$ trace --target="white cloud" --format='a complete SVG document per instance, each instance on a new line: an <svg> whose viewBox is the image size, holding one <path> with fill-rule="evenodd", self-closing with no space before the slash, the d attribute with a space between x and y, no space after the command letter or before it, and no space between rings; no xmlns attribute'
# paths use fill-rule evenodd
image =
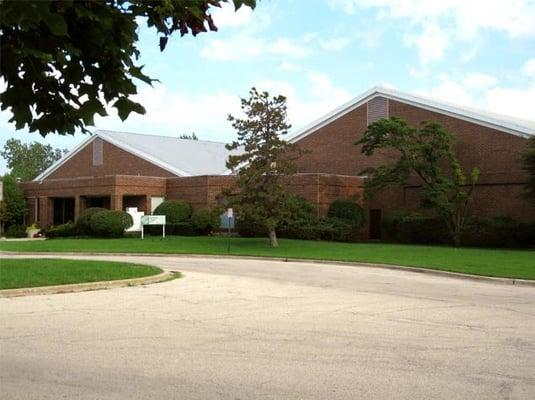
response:
<svg viewBox="0 0 535 400"><path fill-rule="evenodd" d="M420 94L456 104L461 105L478 108L487 111L519 118L531 120L535 120L535 80L526 84L522 87L508 87L501 85L497 79L489 75L477 73L471 73L460 77L452 78L446 75L440 77L441 81L439 84L429 89L416 91Z"/></svg>
<svg viewBox="0 0 535 400"><path fill-rule="evenodd" d="M217 8L216 7L212 13L212 15L215 25L219 28L234 27L247 26L251 21L253 12L250 7L242 6L236 11L231 1L228 3L223 3L221 7Z"/></svg>
<svg viewBox="0 0 535 400"><path fill-rule="evenodd" d="M448 35L435 21L425 22L422 33L415 35L406 35L404 39L405 43L410 47L414 46L417 48L420 59L423 64L427 64L430 62L441 60L443 57L445 50L449 43Z"/></svg>
<svg viewBox="0 0 535 400"><path fill-rule="evenodd" d="M473 41L480 32L487 30L502 32L513 38L535 36L535 1L531 0L439 0L435 1L427 0L329 0L329 4L334 8L340 8L350 15L361 9L371 9L377 11L376 18L383 24L387 24L386 18L406 20L413 33L404 38L406 44L417 48L421 61L425 63L442 59L445 50L452 41ZM476 53L468 53L463 56L466 62L474 57Z"/></svg>
<svg viewBox="0 0 535 400"><path fill-rule="evenodd" d="M194 132L202 139L220 140L225 141L229 139L232 129L226 118L229 113L237 113L240 109L240 99L236 94L232 94L222 91L211 93L186 93L169 90L161 84L155 84L154 87L146 86L142 87L133 99L144 105L146 111L145 115L131 113L127 120L123 122L119 119L114 109L110 108L108 117L95 117L96 126L103 129L118 130L165 135L171 135Z"/></svg>
<svg viewBox="0 0 535 400"><path fill-rule="evenodd" d="M312 52L309 48L297 42L287 38L281 37L271 42L253 36L241 35L235 35L226 40L212 39L208 41L208 45L201 50L200 55L205 58L225 61L236 60L245 61L259 57L274 56L282 56L290 58L301 58L306 56Z"/></svg>
<svg viewBox="0 0 535 400"><path fill-rule="evenodd" d="M388 16L394 18L408 18L414 22L422 24L430 19L442 18L451 20L457 33L464 38L472 37L483 29L490 29L503 31L512 37L527 36L535 35L535 2L531 0L442 0L438 1L420 0L330 0L331 7L340 7L347 13L351 14L360 8L377 8L381 17Z"/></svg>
<svg viewBox="0 0 535 400"><path fill-rule="evenodd" d="M337 51L342 49L347 46L350 42L350 39L346 37L338 37L336 38L328 39L324 39L320 40L320 44L323 49L331 51Z"/></svg>
<svg viewBox="0 0 535 400"><path fill-rule="evenodd" d="M286 61L282 61L279 66L282 70L289 71L296 71L300 69L300 66L296 64Z"/></svg>
<svg viewBox="0 0 535 400"><path fill-rule="evenodd" d="M495 77L487 74L481 73L469 73L463 78L463 82L466 87L470 89L487 89L496 85L498 81Z"/></svg>
<svg viewBox="0 0 535 400"><path fill-rule="evenodd" d="M508 88L498 87L488 90L485 96L485 101L489 109L499 113L530 120L535 120L535 84L533 84L529 87L523 88Z"/></svg>
<svg viewBox="0 0 535 400"><path fill-rule="evenodd" d="M146 86L140 89L139 93L133 99L140 102L146 107L146 115L141 115L132 113L125 122L120 121L114 109L110 108L108 117L96 117L96 126L105 129L144 133L151 133L163 135L177 135L183 133L195 132L202 139L229 141L233 138L233 131L227 120L227 114L241 115L240 99L238 94L221 91L213 93L186 93L170 90L161 84L157 84L152 87ZM288 98L288 113L291 124L296 128L306 125L319 116L328 112L349 100L352 96L346 90L335 85L327 74L309 70L305 75L307 82L305 91L297 90L293 83L282 80L266 80L253 83L260 90L266 90L272 95L282 94ZM240 95L247 96L246 92Z"/></svg>
<svg viewBox="0 0 535 400"><path fill-rule="evenodd" d="M272 95L281 94L287 97L288 101L288 111L290 122L294 128L299 128L311 122L318 117L328 112L346 102L352 97L350 93L345 90L334 85L330 78L325 74L317 72L311 71L306 74L309 83L307 92L301 92L296 90L293 84L285 81L265 81L260 83L257 87L263 90L268 90Z"/></svg>
<svg viewBox="0 0 535 400"><path fill-rule="evenodd" d="M532 58L525 63L523 67L523 72L526 76L531 77L535 77L535 58Z"/></svg>

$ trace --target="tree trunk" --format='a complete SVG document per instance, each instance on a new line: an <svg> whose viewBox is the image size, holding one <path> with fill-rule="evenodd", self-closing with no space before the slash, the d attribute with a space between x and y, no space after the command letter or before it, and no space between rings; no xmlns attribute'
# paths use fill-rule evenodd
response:
<svg viewBox="0 0 535 400"><path fill-rule="evenodd" d="M453 233L453 237L454 247L456 247L457 248L461 246L461 236L460 231L456 231Z"/></svg>
<svg viewBox="0 0 535 400"><path fill-rule="evenodd" d="M279 246L275 229L269 229L269 235L270 243L271 247L277 247Z"/></svg>

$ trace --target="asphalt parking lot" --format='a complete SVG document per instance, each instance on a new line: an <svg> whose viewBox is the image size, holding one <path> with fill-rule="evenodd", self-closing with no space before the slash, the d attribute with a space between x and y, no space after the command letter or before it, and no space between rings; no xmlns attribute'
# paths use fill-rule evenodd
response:
<svg viewBox="0 0 535 400"><path fill-rule="evenodd" d="M185 273L182 279L146 286L77 293L0 299L0 398L7 399L347 399L535 399L535 288L466 280L408 272L362 267L257 260L174 257L106 257L93 258L119 259L156 265Z"/></svg>

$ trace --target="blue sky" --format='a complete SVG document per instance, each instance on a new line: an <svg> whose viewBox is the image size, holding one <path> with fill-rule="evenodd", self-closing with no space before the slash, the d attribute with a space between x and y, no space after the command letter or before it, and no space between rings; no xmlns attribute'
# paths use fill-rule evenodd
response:
<svg viewBox="0 0 535 400"><path fill-rule="evenodd" d="M399 90L527 119L535 120L535 0L440 0L260 0L255 11L243 7L236 14L231 6L216 11L214 16L220 32L205 33L195 37L173 37L163 53L159 51L157 34L148 28L141 28L139 46L146 73L162 82L151 87L139 81L137 98L148 110L143 116L133 114L123 124L111 109L109 117L97 119L95 128L168 135L195 132L201 139L229 141L234 137L225 115L239 113L239 100L252 86L288 96L290 122L296 129L376 85L390 86ZM71 148L86 137L81 134L65 137L50 135L45 139L24 131L17 131L8 123L9 111L0 114L0 147L11 136L26 141L38 140L59 147ZM5 172L5 164L0 159L0 174Z"/></svg>

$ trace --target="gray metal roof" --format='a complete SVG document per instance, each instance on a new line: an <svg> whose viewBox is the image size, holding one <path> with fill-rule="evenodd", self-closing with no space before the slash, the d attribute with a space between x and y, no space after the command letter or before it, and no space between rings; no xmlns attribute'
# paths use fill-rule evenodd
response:
<svg viewBox="0 0 535 400"><path fill-rule="evenodd" d="M178 176L220 175L226 172L226 162L230 154L240 154L240 150L230 152L225 147L225 143L201 140L182 139L175 137L121 132L117 131L97 130L86 140L82 142L61 159L33 180L39 181L45 178L76 154L83 148L98 137L124 150L156 165Z"/></svg>
<svg viewBox="0 0 535 400"><path fill-rule="evenodd" d="M98 130L94 134L105 140L169 170L181 176L191 176L221 174L227 169L225 165L229 155L239 153L238 151L229 152L225 147L225 143L201 140L181 139L176 137L141 134L102 130Z"/></svg>

